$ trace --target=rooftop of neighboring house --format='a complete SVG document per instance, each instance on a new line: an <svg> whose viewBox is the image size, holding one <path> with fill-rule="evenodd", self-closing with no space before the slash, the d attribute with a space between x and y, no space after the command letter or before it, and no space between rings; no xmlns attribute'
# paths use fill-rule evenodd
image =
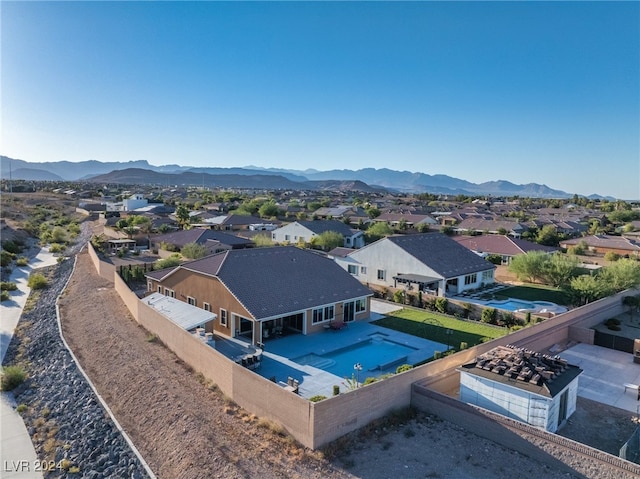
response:
<svg viewBox="0 0 640 479"><path fill-rule="evenodd" d="M536 243L503 235L498 235L488 234L490 235L466 236L468 235L454 236L452 239L470 250L479 253L498 254L508 256L513 256L521 254L525 254L531 251L540 251L550 253L561 250L559 248L541 245Z"/></svg>
<svg viewBox="0 0 640 479"><path fill-rule="evenodd" d="M582 369L576 366L570 365L563 359L558 356L551 356L526 349L510 346L499 346L479 356L472 362L461 366L459 370L477 376L498 382L546 397L553 397L557 395L582 373Z"/></svg>
<svg viewBox="0 0 640 479"><path fill-rule="evenodd" d="M439 233L426 233L424 234L390 236L385 239L395 244L443 277L448 278L495 269L494 265L456 242L446 235Z"/></svg>
<svg viewBox="0 0 640 479"><path fill-rule="evenodd" d="M590 247L597 248L605 248L622 250L626 250L632 252L640 252L640 243L628 238L620 237L622 236L600 235L593 235L582 238L578 238L562 241L561 240L561 245L578 245L584 242Z"/></svg>
<svg viewBox="0 0 640 479"><path fill-rule="evenodd" d="M372 292L332 260L312 252L291 246L230 250L185 263L177 267L151 272L148 277L161 281L179 269L218 278L255 319L264 319L288 314L352 299L370 296Z"/></svg>
<svg viewBox="0 0 640 479"><path fill-rule="evenodd" d="M174 245L180 249L185 245L191 243L205 244L208 241L214 241L231 246L248 246L252 244L251 240L246 239L219 231L206 228L194 228L187 230L182 230L152 237L155 243L163 242Z"/></svg>
<svg viewBox="0 0 640 479"><path fill-rule="evenodd" d="M504 228L507 232L512 231L518 232L526 229L522 224L516 221L500 219L489 219L468 217L462 220L455 228L460 229L479 231L497 231Z"/></svg>

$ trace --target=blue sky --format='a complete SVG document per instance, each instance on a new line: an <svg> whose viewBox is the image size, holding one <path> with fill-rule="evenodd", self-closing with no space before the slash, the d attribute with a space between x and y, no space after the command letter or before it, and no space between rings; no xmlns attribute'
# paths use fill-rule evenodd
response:
<svg viewBox="0 0 640 479"><path fill-rule="evenodd" d="M634 2L18 2L1 1L1 154L29 161L123 161L143 159L154 165L172 164L225 167L250 165L291 169L387 168L448 175L477 183L501 179L520 184L535 182L572 193L609 195L625 199L640 199L640 3Z"/></svg>

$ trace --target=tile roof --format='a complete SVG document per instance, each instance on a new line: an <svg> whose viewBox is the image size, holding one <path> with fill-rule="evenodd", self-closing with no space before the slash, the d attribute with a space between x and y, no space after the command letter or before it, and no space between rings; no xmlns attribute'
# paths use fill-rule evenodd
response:
<svg viewBox="0 0 640 479"><path fill-rule="evenodd" d="M216 276L256 319L273 317L333 303L372 295L371 291L354 278L332 260L312 252L291 246L235 250L231 250L183 264L180 268L207 275Z"/></svg>
<svg viewBox="0 0 640 479"><path fill-rule="evenodd" d="M529 350L508 345L509 346L499 346L477 357L474 362L461 366L459 370L474 375L509 385L529 392L547 397L554 397L582 373L582 369L576 366L570 365L563 359L558 356L550 356Z"/></svg>
<svg viewBox="0 0 640 479"><path fill-rule="evenodd" d="M379 241L387 240L395 244L440 275L445 279L487 270L496 269L494 265L466 248L444 234L438 233L427 233L423 234L391 236Z"/></svg>
<svg viewBox="0 0 640 479"><path fill-rule="evenodd" d="M577 245L584 242L591 247L609 248L613 249L628 250L634 252L640 252L640 244L633 240L619 236L601 235L593 235L588 237L566 240L561 242L562 245Z"/></svg>
<svg viewBox="0 0 640 479"><path fill-rule="evenodd" d="M512 238L505 235L490 235L468 236L454 236L452 239L472 251L480 253L498 254L502 255L513 256L526 253L532 251L537 251L550 252L559 251L559 248L541 245L525 240Z"/></svg>
<svg viewBox="0 0 640 479"><path fill-rule="evenodd" d="M251 241L237 236L206 228L194 228L187 230L182 230L154 237L154 242L165 242L175 245L180 248L187 244L192 243L204 244L208 241L217 241L222 244L233 246L242 245L248 245L252 243Z"/></svg>

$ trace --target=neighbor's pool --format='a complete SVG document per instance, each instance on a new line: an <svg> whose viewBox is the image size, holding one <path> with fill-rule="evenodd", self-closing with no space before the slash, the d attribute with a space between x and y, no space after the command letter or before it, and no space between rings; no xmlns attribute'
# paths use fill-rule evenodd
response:
<svg viewBox="0 0 640 479"><path fill-rule="evenodd" d="M296 363L316 367L341 377L351 377L354 372L354 365L359 363L363 366L359 376L361 381L366 377L379 375L390 370L395 371L396 367L407 362L407 355L417 349L377 337L374 337L365 341L331 352L320 355L312 353L293 359Z"/></svg>
<svg viewBox="0 0 640 479"><path fill-rule="evenodd" d="M559 313L566 312L567 308L557 305L556 303L544 301L527 301L511 298L507 300L499 301L488 301L481 303L485 306L509 311L528 310L532 312L539 312L545 310L549 312Z"/></svg>

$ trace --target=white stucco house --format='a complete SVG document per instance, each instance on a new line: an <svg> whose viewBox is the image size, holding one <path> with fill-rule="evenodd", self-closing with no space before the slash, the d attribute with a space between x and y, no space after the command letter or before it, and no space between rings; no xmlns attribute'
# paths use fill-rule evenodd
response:
<svg viewBox="0 0 640 479"><path fill-rule="evenodd" d="M284 244L296 244L300 242L310 243L311 239L327 231L333 231L342 235L344 239L343 247L350 248L359 248L364 246L364 235L361 230L353 229L343 222L336 220L315 220L313 221L295 221L272 231L271 233L273 242Z"/></svg>
<svg viewBox="0 0 640 479"><path fill-rule="evenodd" d="M493 283L495 266L442 233L400 235L386 237L357 250L333 256L334 261L362 282L370 286L397 288L424 292L440 296L459 293Z"/></svg>
<svg viewBox="0 0 640 479"><path fill-rule="evenodd" d="M578 379L583 370L576 366L569 365L567 361L557 356L544 355L536 352L511 346L499 346L479 356L473 362L460 367L460 400L465 402L554 433L564 425L566 421L576 410Z"/></svg>

